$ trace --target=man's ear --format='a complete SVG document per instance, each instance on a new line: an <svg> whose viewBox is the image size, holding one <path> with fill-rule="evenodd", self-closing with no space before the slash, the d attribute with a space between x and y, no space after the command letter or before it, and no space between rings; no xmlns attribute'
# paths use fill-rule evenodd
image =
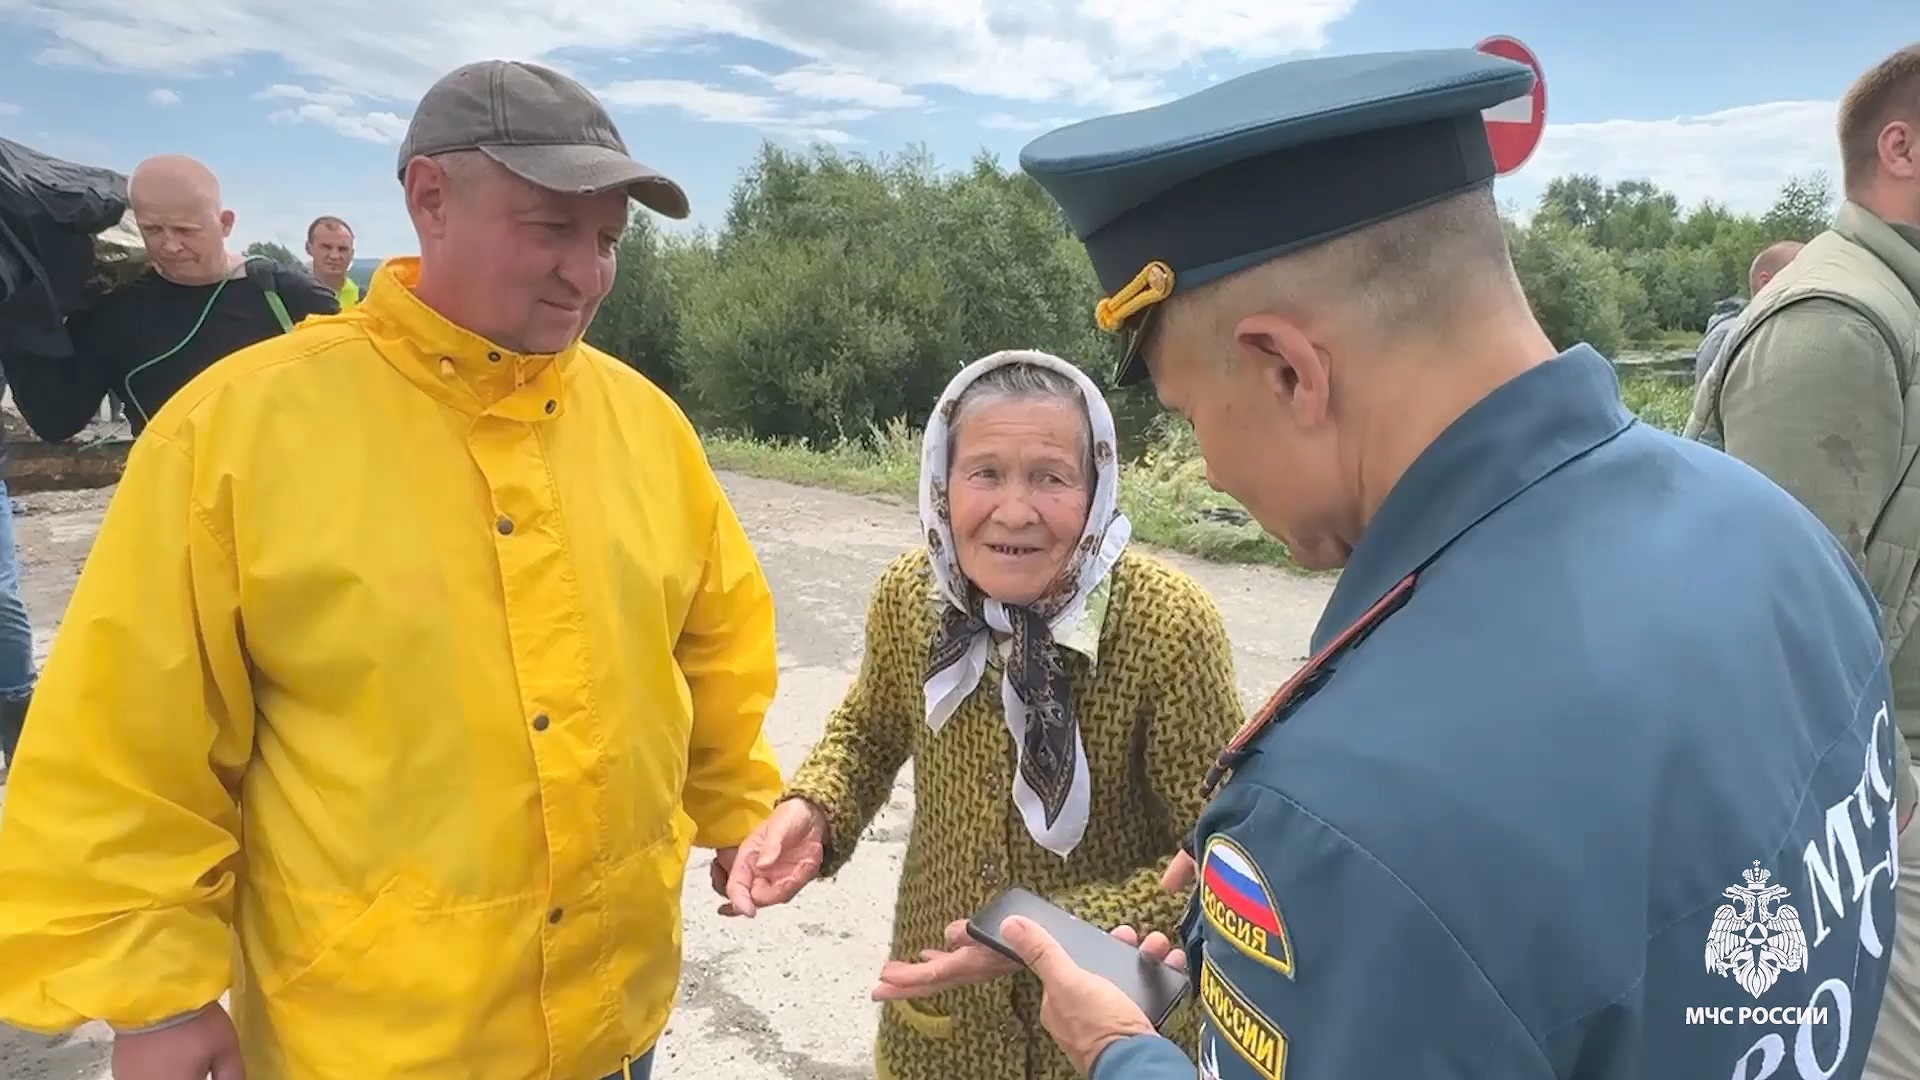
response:
<svg viewBox="0 0 1920 1080"><path fill-rule="evenodd" d="M1895 121L1884 126L1878 139L1881 163L1892 175L1904 180L1910 180L1920 175L1920 142L1916 142L1916 126L1905 121Z"/></svg>
<svg viewBox="0 0 1920 1080"><path fill-rule="evenodd" d="M219 220L221 224L222 230L224 236L230 236L236 217L232 210L223 210L219 216Z"/></svg>
<svg viewBox="0 0 1920 1080"><path fill-rule="evenodd" d="M425 156L416 156L407 163L402 180L406 206L418 230L427 235L437 235L443 231L451 198L450 177L440 164Z"/></svg>
<svg viewBox="0 0 1920 1080"><path fill-rule="evenodd" d="M1262 313L1245 317L1235 326L1235 343L1240 362L1251 366L1262 386L1274 395L1304 429L1324 423L1331 411L1330 369L1325 355L1297 324L1278 314Z"/></svg>

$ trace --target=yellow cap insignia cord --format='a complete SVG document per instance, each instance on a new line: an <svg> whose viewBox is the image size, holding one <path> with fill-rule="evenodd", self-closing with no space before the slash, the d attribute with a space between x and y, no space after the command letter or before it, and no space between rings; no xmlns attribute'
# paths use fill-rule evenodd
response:
<svg viewBox="0 0 1920 1080"><path fill-rule="evenodd" d="M1112 295L1099 301L1095 310L1095 320L1100 329L1107 332L1115 331L1134 315L1162 301L1172 294L1173 272L1164 262L1155 261L1148 264L1125 286Z"/></svg>

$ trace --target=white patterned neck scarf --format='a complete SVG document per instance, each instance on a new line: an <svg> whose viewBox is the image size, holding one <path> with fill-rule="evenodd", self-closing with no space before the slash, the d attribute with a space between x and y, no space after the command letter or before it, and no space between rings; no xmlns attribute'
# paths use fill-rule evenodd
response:
<svg viewBox="0 0 1920 1080"><path fill-rule="evenodd" d="M924 688L927 724L937 733L977 685L987 669L994 630L1012 638L1000 690L1003 712L1018 755L1012 795L1030 833L1041 846L1064 858L1084 835L1090 810L1090 781L1068 679L1054 633L1083 613L1090 597L1106 578L1130 540L1130 523L1118 510L1117 442L1111 413L1093 381L1068 362L1043 352L1017 350L994 353L966 367L946 386L925 431L920 479L920 514L933 574L944 609L931 646ZM950 421L966 388L985 373L1010 364L1031 364L1058 372L1079 386L1092 435L1093 489L1081 538L1053 586L1031 605L1008 605L984 596L962 572L950 520L947 473L951 438Z"/></svg>

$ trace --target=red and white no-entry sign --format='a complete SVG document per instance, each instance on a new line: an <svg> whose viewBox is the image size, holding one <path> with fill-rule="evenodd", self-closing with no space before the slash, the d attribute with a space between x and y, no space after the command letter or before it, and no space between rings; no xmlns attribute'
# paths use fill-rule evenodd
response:
<svg viewBox="0 0 1920 1080"><path fill-rule="evenodd" d="M1532 93L1483 111L1483 117L1497 173L1503 176L1515 172L1531 157L1541 141L1546 118L1546 84L1540 63L1531 50L1518 40L1505 36L1492 36L1478 43L1474 48L1483 53L1525 64L1534 72L1535 80Z"/></svg>

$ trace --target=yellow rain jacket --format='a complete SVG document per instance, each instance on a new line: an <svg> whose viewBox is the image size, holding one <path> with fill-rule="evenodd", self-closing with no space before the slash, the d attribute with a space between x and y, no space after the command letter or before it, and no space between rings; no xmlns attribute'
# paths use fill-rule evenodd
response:
<svg viewBox="0 0 1920 1080"><path fill-rule="evenodd" d="M666 396L628 367L583 344L551 357L513 355L441 319L412 294L417 262L389 261L366 302L225 358L174 396L136 443L45 668L0 823L0 1020L47 1033L95 1019L137 1028L196 1008L231 990L250 1080L598 1080L653 1045L667 1021L680 973L680 894L690 847L736 846L768 813L782 779L760 729L776 683L773 604L759 565L687 422Z"/></svg>

